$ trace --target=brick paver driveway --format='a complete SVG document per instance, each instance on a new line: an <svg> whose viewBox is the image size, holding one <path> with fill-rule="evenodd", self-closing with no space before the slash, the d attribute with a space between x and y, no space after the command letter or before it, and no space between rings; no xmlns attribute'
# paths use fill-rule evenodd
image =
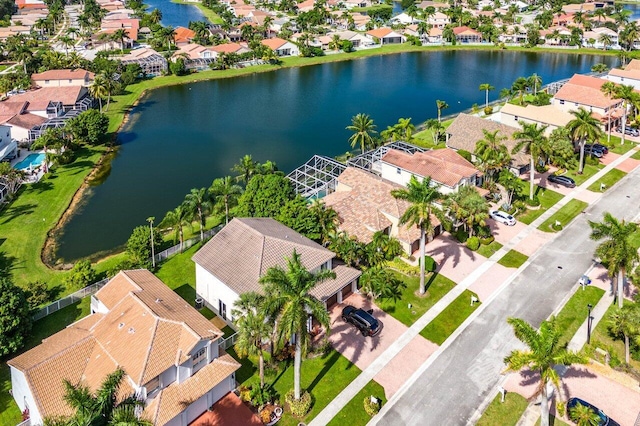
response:
<svg viewBox="0 0 640 426"><path fill-rule="evenodd" d="M427 244L425 248L426 254L434 258L438 265L437 271L441 274L455 282L459 283L486 261L486 258L470 250L463 244L459 242L446 231ZM418 258L419 252L413 254Z"/></svg>
<svg viewBox="0 0 640 426"><path fill-rule="evenodd" d="M330 340L335 349L361 369L365 369L377 358L400 336L407 330L407 326L383 311L360 294L352 294L341 304L336 305L330 310L331 326ZM378 374L374 379L384 387L386 396L390 397L437 348L437 346L418 335L387 365ZM344 322L341 318L341 311L347 305L351 305L365 309L374 309L373 316L383 323L383 328L379 335L372 338L364 336L352 325Z"/></svg>
<svg viewBox="0 0 640 426"><path fill-rule="evenodd" d="M504 245L510 242L512 238L516 236L528 226L522 222L516 221L515 225L511 226L498 222L490 218L487 218L486 222L490 229L492 234L497 242Z"/></svg>

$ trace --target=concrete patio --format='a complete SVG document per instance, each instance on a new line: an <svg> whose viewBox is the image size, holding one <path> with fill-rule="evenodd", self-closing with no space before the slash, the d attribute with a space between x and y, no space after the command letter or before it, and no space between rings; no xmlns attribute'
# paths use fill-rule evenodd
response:
<svg viewBox="0 0 640 426"><path fill-rule="evenodd" d="M263 426L262 422L232 391L215 404L212 411L206 411L199 417L188 426Z"/></svg>
<svg viewBox="0 0 640 426"><path fill-rule="evenodd" d="M460 283L465 278L475 271L480 265L486 261L486 258L468 249L465 245L460 243L448 233L444 232L426 245L426 254L434 258L438 265L437 272L457 283ZM415 252L414 256L419 259L419 252Z"/></svg>

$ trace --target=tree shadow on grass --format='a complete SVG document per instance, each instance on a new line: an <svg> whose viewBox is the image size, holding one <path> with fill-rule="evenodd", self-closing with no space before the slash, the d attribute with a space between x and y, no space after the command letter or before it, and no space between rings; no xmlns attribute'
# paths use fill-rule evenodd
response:
<svg viewBox="0 0 640 426"><path fill-rule="evenodd" d="M3 214L5 218L2 224L6 224L19 217L33 213L33 212L38 205L31 203L27 204L18 206L12 206L5 210Z"/></svg>
<svg viewBox="0 0 640 426"><path fill-rule="evenodd" d="M42 193L50 190L53 189L53 185L51 182L45 181L40 181L31 185L31 191L33 191L37 193Z"/></svg>
<svg viewBox="0 0 640 426"><path fill-rule="evenodd" d="M327 373L339 359L341 355L339 352L334 350L329 353L326 357L325 363L320 371L311 383L306 389L311 393L320 381Z"/></svg>
<svg viewBox="0 0 640 426"><path fill-rule="evenodd" d="M12 256L8 256L5 252L0 252L0 277L10 277L12 269L13 269L16 258ZM0 246L7 240L3 238L0 241Z"/></svg>
<svg viewBox="0 0 640 426"><path fill-rule="evenodd" d="M195 290L191 285L187 284L183 284L183 285L173 290L179 295L186 301L193 306L195 305L196 292Z"/></svg>

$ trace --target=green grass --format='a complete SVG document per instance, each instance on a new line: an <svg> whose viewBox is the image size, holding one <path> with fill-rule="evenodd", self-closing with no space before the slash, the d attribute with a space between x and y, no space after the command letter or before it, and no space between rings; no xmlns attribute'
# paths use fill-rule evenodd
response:
<svg viewBox="0 0 640 426"><path fill-rule="evenodd" d="M518 268L524 264L528 260L528 256L524 255L524 254L512 249L496 263L509 268Z"/></svg>
<svg viewBox="0 0 640 426"><path fill-rule="evenodd" d="M190 2L181 0L171 0L172 2L180 4L191 5L197 7L203 14L210 23L215 24L221 24L225 21L217 14L212 10L208 8L201 3Z"/></svg>
<svg viewBox="0 0 640 426"><path fill-rule="evenodd" d="M481 244L477 251L477 253L487 258L489 258L501 248L502 248L502 244L494 240L494 241L487 245L483 245Z"/></svg>
<svg viewBox="0 0 640 426"><path fill-rule="evenodd" d="M636 160L640 160L640 150L636 152L631 156L631 158Z"/></svg>
<svg viewBox="0 0 640 426"><path fill-rule="evenodd" d="M588 190L596 192L603 192L610 188L627 174L625 172L614 168L609 171L601 178L596 182L595 182L588 187ZM606 188L602 191L601 190L601 184L605 184Z"/></svg>
<svg viewBox="0 0 640 426"><path fill-rule="evenodd" d="M552 227L558 220L563 228L569 224L572 220L588 207L588 203L576 199L572 199L537 228L545 232L556 232Z"/></svg>
<svg viewBox="0 0 640 426"><path fill-rule="evenodd" d="M328 426L341 426L345 425L354 426L364 426L372 419L364 410L363 406L365 397L367 398L374 396L380 401L383 406L386 402L386 399L383 387L376 382L372 380L349 402L345 406L328 424Z"/></svg>
<svg viewBox="0 0 640 426"><path fill-rule="evenodd" d="M522 212L517 215L518 220L528 225L563 198L561 194L549 189L542 188L536 185L534 188L534 194L537 195L540 202L540 207L537 209L528 209ZM526 183L523 197L528 197L530 193L530 185Z"/></svg>
<svg viewBox="0 0 640 426"><path fill-rule="evenodd" d="M562 336L560 340L560 344L568 343L570 341L587 318L588 314L587 304L595 306L604 294L604 290L597 287L587 286L584 290L580 287L571 297L559 313L556 318L559 329L562 330Z"/></svg>
<svg viewBox="0 0 640 426"><path fill-rule="evenodd" d="M376 301L377 305L383 310L404 324L410 326L457 284L440 274L427 274L425 280L427 291L424 296L417 295L419 288L419 277L410 277L400 273L393 271L396 277L404 281L408 285L402 292L402 296L400 300L396 302L389 300L380 300Z"/></svg>
<svg viewBox="0 0 640 426"><path fill-rule="evenodd" d="M633 148L633 147L637 145L633 142L626 141L625 144L621 144L621 138L614 135L611 136L611 143L607 145L607 134L600 138L600 143L609 146L609 151L620 155L624 154Z"/></svg>
<svg viewBox="0 0 640 426"><path fill-rule="evenodd" d="M471 306L470 301L472 296L478 296L469 290L466 290L450 304L420 332L420 335L433 342L440 345L466 320L468 316L480 306L479 302L475 303Z"/></svg>
<svg viewBox="0 0 640 426"><path fill-rule="evenodd" d="M414 138L411 143L425 148L440 149L445 147L445 143L443 142L436 144L433 143L433 133L431 129L425 129L418 132L412 137ZM449 127L453 121L453 119L442 121L442 125L444 129Z"/></svg>
<svg viewBox="0 0 640 426"><path fill-rule="evenodd" d="M287 410L277 425L294 426L301 422L308 423L324 408L349 384L361 373L360 369L336 351L332 350L328 355L303 360L301 370L301 387L311 393L314 402L310 411L303 419L294 418ZM284 403L284 396L293 386L293 362L278 364L277 372L265 375L265 383L272 386L278 394L281 402ZM257 360L246 358L240 360L231 348L228 352L243 365L236 373L236 380L242 384L247 385L259 383L259 376L257 370ZM368 391L380 397L385 397L381 387L373 387Z"/></svg>
<svg viewBox="0 0 640 426"><path fill-rule="evenodd" d="M549 417L549 425L552 426L571 426L562 420L555 417L554 415L550 414ZM539 426L541 421L539 417L535 425Z"/></svg>
<svg viewBox="0 0 640 426"><path fill-rule="evenodd" d="M510 392L505 395L505 403L501 402L501 396L498 394L484 412L478 422L476 426L515 426L526 409L528 405L528 401L522 396L516 393Z"/></svg>
<svg viewBox="0 0 640 426"><path fill-rule="evenodd" d="M597 165L585 164L584 169L582 174L578 174L578 170L572 170L565 173L562 175L572 178L575 182L577 187L585 182L594 175L606 166L600 163Z"/></svg>

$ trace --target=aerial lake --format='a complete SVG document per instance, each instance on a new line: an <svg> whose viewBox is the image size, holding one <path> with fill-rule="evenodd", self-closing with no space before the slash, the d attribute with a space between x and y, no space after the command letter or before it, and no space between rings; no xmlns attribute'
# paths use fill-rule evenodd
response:
<svg viewBox="0 0 640 426"><path fill-rule="evenodd" d="M181 4L172 2L169 0L145 0L144 3L148 5L148 11L151 11L155 9L160 9L162 13L162 18L161 23L166 26L171 26L175 28L179 26L188 27L189 21L203 21L208 22L204 15L197 6L189 4Z"/></svg>
<svg viewBox="0 0 640 426"><path fill-rule="evenodd" d="M335 156L351 150L347 140L351 133L345 129L354 115L360 112L370 114L381 131L402 117L411 117L416 124L437 115L435 99L445 100L450 106L442 114L452 114L484 102L484 92L477 90L480 84L489 83L497 88L489 94L493 100L518 77L538 73L546 83L570 77L575 73L589 72L592 65L601 62L616 66L618 60L613 56L495 51L436 51L376 56L352 61L338 62L162 88L150 92L131 113L130 120L118 136L121 147L112 162L109 176L86 193L83 205L67 224L59 241L58 255L68 261L115 248L125 243L134 227L146 224L145 219L154 215L157 224L167 211L179 205L191 188L208 187L215 178L231 174L230 168L246 153L258 161L274 160L282 171L289 172L315 154Z"/></svg>

